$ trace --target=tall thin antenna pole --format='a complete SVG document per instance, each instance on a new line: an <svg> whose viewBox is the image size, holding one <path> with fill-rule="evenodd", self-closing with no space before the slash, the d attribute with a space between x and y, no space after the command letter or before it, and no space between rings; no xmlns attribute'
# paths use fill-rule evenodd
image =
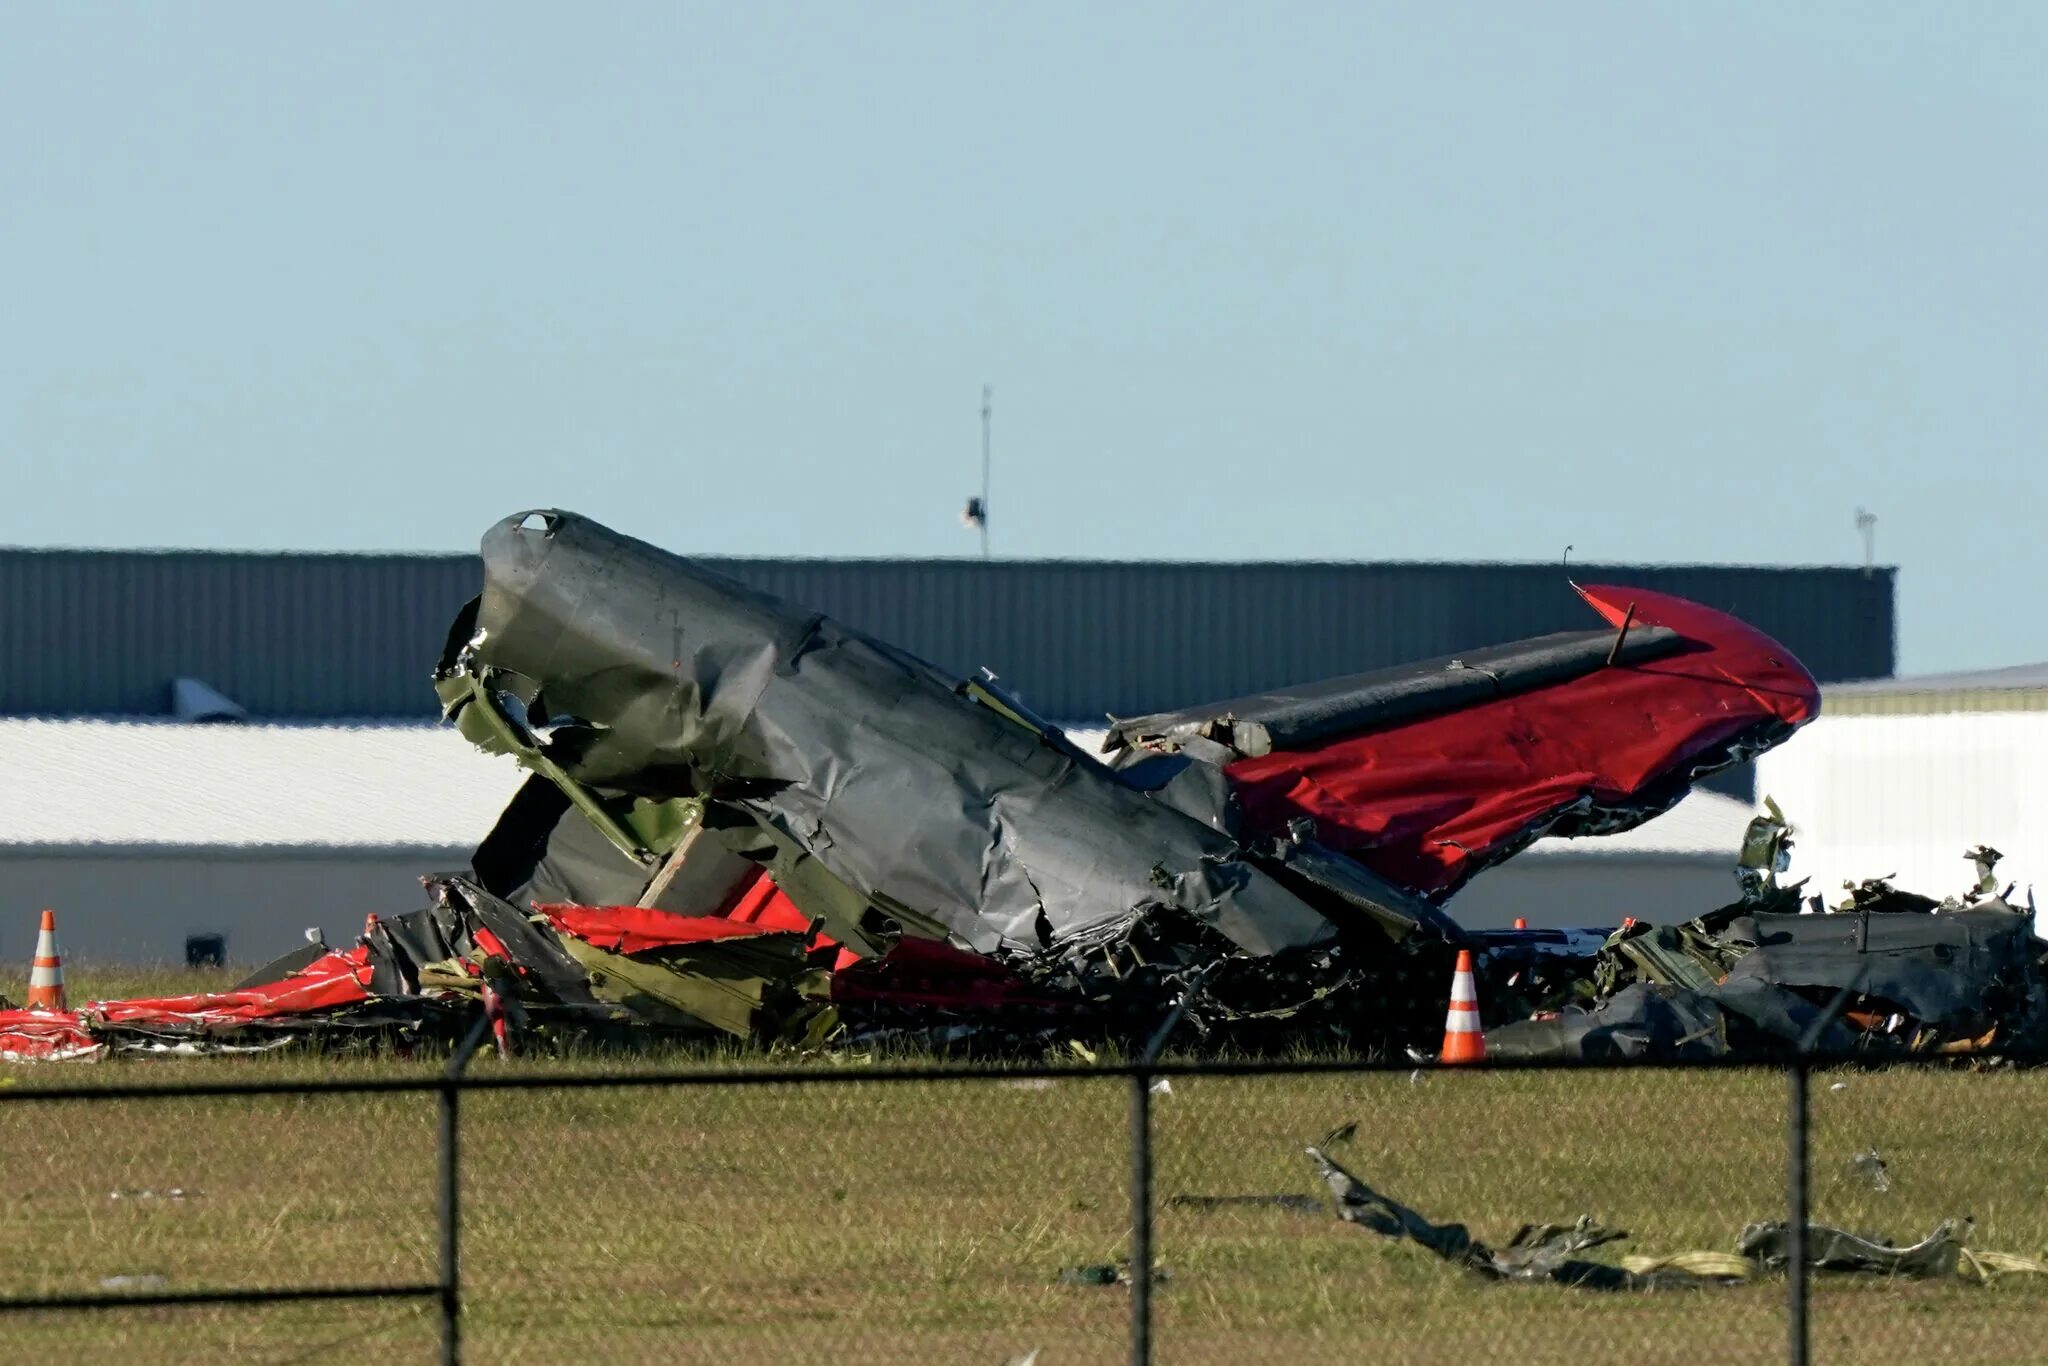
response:
<svg viewBox="0 0 2048 1366"><path fill-rule="evenodd" d="M992 393L991 386L984 384L981 411L982 425L982 482L980 531L983 560L989 559L989 529L988 525L991 472L991 439Z"/></svg>

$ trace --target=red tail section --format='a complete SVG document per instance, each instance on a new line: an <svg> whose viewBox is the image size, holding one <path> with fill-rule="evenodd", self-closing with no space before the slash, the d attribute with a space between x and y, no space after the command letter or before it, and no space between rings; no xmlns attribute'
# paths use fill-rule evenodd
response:
<svg viewBox="0 0 2048 1366"><path fill-rule="evenodd" d="M1579 592L1611 626L1667 627L1684 637L1684 648L1659 658L1610 666L1561 683L1351 736L1308 751L1276 753L1236 762L1228 768L1249 831L1277 831L1298 815L1313 818L1320 841L1349 853L1389 880L1440 901L1477 872L1545 834L1599 833L1633 826L1677 802L1697 777L1771 747L1819 712L1819 687L1791 653L1763 633L1726 614L1666 594L1598 585Z"/></svg>

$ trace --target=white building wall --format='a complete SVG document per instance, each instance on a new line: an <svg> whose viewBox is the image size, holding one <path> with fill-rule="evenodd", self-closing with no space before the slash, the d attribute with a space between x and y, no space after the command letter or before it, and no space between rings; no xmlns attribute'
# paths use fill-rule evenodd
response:
<svg viewBox="0 0 2048 1366"><path fill-rule="evenodd" d="M1969 847L1986 842L2006 854L1999 874L2025 888L2036 883L2048 897L2048 711L2003 711L1822 717L1757 761L1758 795L1774 797L1795 829L1791 876L1811 878L1807 891L1823 893L1831 906L1841 899L1843 881L1893 874L1900 888L1935 896L1961 893L1975 876L1963 855Z"/></svg>
<svg viewBox="0 0 2048 1366"><path fill-rule="evenodd" d="M17 995L33 949L40 909L50 907L58 916L60 942L67 961L182 965L186 935L223 934L231 963L259 964L304 944L303 928L318 925L332 944L348 944L360 933L365 915L405 913L427 905L421 875L466 867L467 850L143 851L108 849L27 853L0 848L0 994Z"/></svg>

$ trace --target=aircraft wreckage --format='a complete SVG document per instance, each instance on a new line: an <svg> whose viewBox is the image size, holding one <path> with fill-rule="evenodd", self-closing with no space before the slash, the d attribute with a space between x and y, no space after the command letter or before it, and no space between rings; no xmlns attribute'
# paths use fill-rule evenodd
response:
<svg viewBox="0 0 2048 1366"><path fill-rule="evenodd" d="M1557 1026L1528 1049L1582 1047L1577 1021L1642 981L1699 1013L1739 1014L1736 987L1697 990L1725 964L1689 940L1658 957L1698 967L1676 984L1639 965L1588 991L1601 953L1634 964L1650 950L1563 936L1468 935L1441 908L1468 879L1547 835L1594 835L1629 828L1671 807L1701 778L1780 743L1819 711L1815 681L1785 648L1727 614L1646 590L1582 586L1590 628L1153 716L1114 720L1100 755L1087 754L988 676L963 682L890 645L567 512L507 518L483 539L483 592L458 615L433 677L446 719L482 749L514 755L531 773L463 872L425 878L432 906L372 920L352 947L313 946L270 965L227 994L91 1004L76 1012L0 1012L0 1055L56 1057L446 1035L489 1001L524 1043L710 1033L810 1045L903 1033L931 1042L1141 1036L1179 1008L1187 1041L1300 1042L1374 1050L1433 1045L1455 950L1478 947L1490 993ZM1776 884L1763 877L1739 903L1758 961L1800 958L1759 929Z"/></svg>

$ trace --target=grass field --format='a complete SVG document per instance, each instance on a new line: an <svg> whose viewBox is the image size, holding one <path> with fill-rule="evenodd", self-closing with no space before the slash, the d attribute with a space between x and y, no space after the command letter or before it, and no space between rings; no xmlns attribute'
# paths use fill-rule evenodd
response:
<svg viewBox="0 0 2048 1366"><path fill-rule="evenodd" d="M470 1361L1001 1362L1039 1347L1041 1366L1123 1359L1126 1290L1058 1283L1062 1266L1111 1261L1126 1250L1127 1095L1121 1080L1075 1079L476 1094L464 1098L466 1335ZM1154 1101L1157 1195L1315 1192L1301 1147L1346 1118L1361 1121L1342 1157L1362 1176L1431 1215L1504 1240L1517 1224L1593 1214L1633 1233L1618 1252L1730 1249L1742 1224L1782 1214L1784 1079L1773 1073L1178 1079ZM0 1104L0 1292L90 1292L108 1276L159 1276L169 1288L433 1279L435 1108L428 1096ZM1163 1206L1157 1219L1159 1361L1206 1363L1364 1359L1684 1362L1783 1359L1782 1281L1718 1291L1604 1299L1550 1288L1476 1286L1413 1247L1390 1245L1327 1217L1267 1208L1200 1211ZM2048 1239L2048 1076L1899 1071L1842 1073L1816 1081L1813 1142L1815 1216L1907 1241L1953 1213L1975 1217L1977 1246L2038 1255ZM132 1311L0 1319L0 1337L19 1358L85 1362L432 1360L437 1324L428 1305ZM1816 1294L1814 1344L1819 1361L2037 1361L2048 1322L2048 1284L2016 1277L1989 1287L1826 1280ZM273 1057L7 1070L9 1089L95 1079L424 1073L432 1063ZM1895 1178L1882 1194L1855 1177L1848 1158L1874 1144ZM169 987L73 974L74 999Z"/></svg>

